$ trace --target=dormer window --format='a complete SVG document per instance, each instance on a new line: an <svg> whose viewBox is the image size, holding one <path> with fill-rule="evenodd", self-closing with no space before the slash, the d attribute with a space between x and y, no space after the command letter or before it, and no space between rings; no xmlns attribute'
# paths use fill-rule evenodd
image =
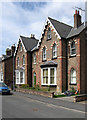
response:
<svg viewBox="0 0 87 120"><path fill-rule="evenodd" d="M75 56L76 54L76 50L75 43L74 40L71 44L71 51L70 49L71 56Z"/></svg>
<svg viewBox="0 0 87 120"><path fill-rule="evenodd" d="M46 60L46 48L44 46L43 51L43 61Z"/></svg>
<svg viewBox="0 0 87 120"><path fill-rule="evenodd" d="M54 59L55 58L57 57L57 47L55 43L54 42L52 53L53 52L52 54Z"/></svg>
<svg viewBox="0 0 87 120"><path fill-rule="evenodd" d="M51 28L49 26L47 34L47 40L51 39Z"/></svg>

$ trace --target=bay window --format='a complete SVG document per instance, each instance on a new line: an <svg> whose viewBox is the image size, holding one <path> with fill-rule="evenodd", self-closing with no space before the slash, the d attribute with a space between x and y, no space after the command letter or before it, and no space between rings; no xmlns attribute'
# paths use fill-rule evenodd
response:
<svg viewBox="0 0 87 120"><path fill-rule="evenodd" d="M42 85L56 85L56 67L50 67L48 68L42 68L41 71L41 75Z"/></svg>
<svg viewBox="0 0 87 120"><path fill-rule="evenodd" d="M16 72L16 84L25 84L25 80L24 71L20 71L18 69Z"/></svg>

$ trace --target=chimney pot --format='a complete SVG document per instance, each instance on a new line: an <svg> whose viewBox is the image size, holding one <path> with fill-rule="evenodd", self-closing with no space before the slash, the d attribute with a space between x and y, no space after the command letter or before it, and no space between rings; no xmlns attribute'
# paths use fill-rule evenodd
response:
<svg viewBox="0 0 87 120"><path fill-rule="evenodd" d="M75 14L77 14L77 10L75 10Z"/></svg>
<svg viewBox="0 0 87 120"><path fill-rule="evenodd" d="M33 34L31 34L31 38L35 38L35 35Z"/></svg>
<svg viewBox="0 0 87 120"><path fill-rule="evenodd" d="M79 15L79 9L77 14Z"/></svg>

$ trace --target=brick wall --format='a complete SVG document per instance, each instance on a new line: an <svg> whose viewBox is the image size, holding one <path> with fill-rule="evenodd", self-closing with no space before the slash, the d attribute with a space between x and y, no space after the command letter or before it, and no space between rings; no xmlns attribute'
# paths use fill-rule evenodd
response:
<svg viewBox="0 0 87 120"><path fill-rule="evenodd" d="M68 41L68 87L69 91L73 86L75 89L80 89L80 41L79 37L75 37L77 38L73 38ZM73 85L70 84L71 73L71 69L74 68L76 71L76 78L77 84ZM76 42L75 43L76 51L76 56L72 56L71 58L70 51L70 46L72 41Z"/></svg>

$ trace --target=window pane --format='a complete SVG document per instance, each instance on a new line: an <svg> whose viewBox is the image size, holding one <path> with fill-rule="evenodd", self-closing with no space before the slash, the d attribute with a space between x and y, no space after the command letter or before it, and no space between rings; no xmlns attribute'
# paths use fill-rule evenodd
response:
<svg viewBox="0 0 87 120"><path fill-rule="evenodd" d="M23 72L20 72L20 83L23 83Z"/></svg>
<svg viewBox="0 0 87 120"><path fill-rule="evenodd" d="M73 41L71 44L71 55L77 54L76 53L75 42Z"/></svg>
<svg viewBox="0 0 87 120"><path fill-rule="evenodd" d="M50 71L50 84L54 84L54 68L51 68Z"/></svg>
<svg viewBox="0 0 87 120"><path fill-rule="evenodd" d="M71 83L74 83L75 85L76 81L76 70L72 69L71 72Z"/></svg>
<svg viewBox="0 0 87 120"><path fill-rule="evenodd" d="M25 63L25 56L23 54L23 66Z"/></svg>
<svg viewBox="0 0 87 120"><path fill-rule="evenodd" d="M53 46L53 58L56 57L57 57L57 48L55 43Z"/></svg>
<svg viewBox="0 0 87 120"><path fill-rule="evenodd" d="M43 60L47 59L46 58L46 48L44 46L43 51Z"/></svg>
<svg viewBox="0 0 87 120"><path fill-rule="evenodd" d="M18 73L17 71L16 76L17 83L19 83L19 71Z"/></svg>
<svg viewBox="0 0 87 120"><path fill-rule="evenodd" d="M48 28L47 37L47 39L50 39L51 37L51 30L52 29Z"/></svg>
<svg viewBox="0 0 87 120"><path fill-rule="evenodd" d="M43 82L44 84L48 84L48 69L43 69Z"/></svg>

